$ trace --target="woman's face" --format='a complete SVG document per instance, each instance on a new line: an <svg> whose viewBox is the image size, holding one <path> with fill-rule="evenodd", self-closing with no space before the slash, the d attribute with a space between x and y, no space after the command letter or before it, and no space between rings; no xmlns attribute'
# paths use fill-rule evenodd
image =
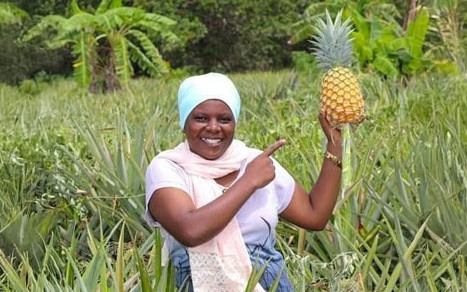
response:
<svg viewBox="0 0 467 292"><path fill-rule="evenodd" d="M222 156L228 148L233 140L235 129L235 122L234 117L229 107L223 102L219 100L211 99L200 104L191 112L186 121L185 130L186 137L191 151L208 160L214 160Z"/></svg>

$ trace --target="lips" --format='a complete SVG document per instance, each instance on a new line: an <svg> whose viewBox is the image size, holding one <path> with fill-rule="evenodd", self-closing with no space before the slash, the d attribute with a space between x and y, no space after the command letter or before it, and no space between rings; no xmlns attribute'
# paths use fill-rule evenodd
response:
<svg viewBox="0 0 467 292"><path fill-rule="evenodd" d="M224 139L218 138L201 138L202 141L211 146L215 146L219 145L222 141Z"/></svg>

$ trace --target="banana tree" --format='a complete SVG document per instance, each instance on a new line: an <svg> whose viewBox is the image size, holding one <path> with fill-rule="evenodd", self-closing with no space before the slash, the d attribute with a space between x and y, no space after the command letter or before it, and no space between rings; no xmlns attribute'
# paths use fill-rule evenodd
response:
<svg viewBox="0 0 467 292"><path fill-rule="evenodd" d="M172 20L159 14L148 13L139 8L129 7L124 7L120 0L103 0L94 13L85 12L78 6L77 1L73 0L71 4L72 16L68 18L57 15L46 16L35 26L30 29L24 40L29 41L40 35L51 34L50 40L46 45L51 48L56 48L71 45L74 57L73 67L76 80L81 85L89 88L92 93L102 90L109 91L120 89L122 84L126 86L134 72L133 66L136 65L151 76L156 76L169 71L152 39L156 36L167 42L177 42L178 38L170 29L176 23Z"/></svg>
<svg viewBox="0 0 467 292"><path fill-rule="evenodd" d="M454 68L449 70L456 70L453 63L448 61L438 61L426 47L426 35L429 28L430 16L427 8L421 8L418 12L416 18L408 24L407 30L405 32L401 26L395 22L391 23L386 23L377 18L366 19L356 11L352 11L352 19L356 29L352 36L354 39L354 50L361 68L372 68L381 74L393 78L401 75L410 76L435 68L448 73L450 72L445 68Z"/></svg>

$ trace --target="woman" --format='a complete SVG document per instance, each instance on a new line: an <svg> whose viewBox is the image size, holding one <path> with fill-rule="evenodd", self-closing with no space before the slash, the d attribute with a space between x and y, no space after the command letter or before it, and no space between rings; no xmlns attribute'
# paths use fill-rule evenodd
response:
<svg viewBox="0 0 467 292"><path fill-rule="evenodd" d="M307 193L277 161L272 158L273 153L286 144L286 140L279 140L263 151L246 147L242 142L234 139L235 127L238 121L240 109L240 97L232 81L222 74L211 73L188 78L181 84L178 94L180 125L186 136L186 141L175 148L161 153L153 159L146 172L146 218L152 226L161 226L172 262L176 269L177 287L189 287L189 291L243 291L252 267L266 265L266 269L254 291L268 291L276 277L280 277L278 292L294 291L284 268L283 256L275 249L275 229L279 217L309 230L322 230L330 218L340 188L341 170L341 133L329 125L323 113L319 115L320 124L328 140L327 150L320 174L311 192Z"/></svg>

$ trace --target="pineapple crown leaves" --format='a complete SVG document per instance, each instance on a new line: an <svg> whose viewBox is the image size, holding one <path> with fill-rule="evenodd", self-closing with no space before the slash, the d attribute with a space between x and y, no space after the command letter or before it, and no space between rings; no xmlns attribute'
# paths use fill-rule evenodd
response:
<svg viewBox="0 0 467 292"><path fill-rule="evenodd" d="M354 40L349 37L353 30L350 23L351 19L349 18L342 23L342 9L337 15L334 21L334 23L328 11L326 9L326 23L321 19L317 19L316 31L316 35L313 40L310 41L315 47L312 54L315 56L319 67L326 69L329 69L338 66L342 66L349 67L352 62L352 41Z"/></svg>

